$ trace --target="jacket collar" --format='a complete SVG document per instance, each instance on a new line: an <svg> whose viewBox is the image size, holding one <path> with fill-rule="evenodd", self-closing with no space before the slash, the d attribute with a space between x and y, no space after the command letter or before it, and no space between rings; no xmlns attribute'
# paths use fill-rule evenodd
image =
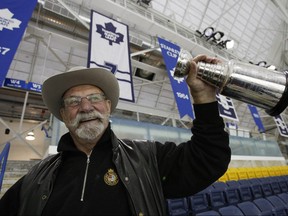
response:
<svg viewBox="0 0 288 216"><path fill-rule="evenodd" d="M60 139L57 149L58 152L73 151L79 151L76 147L69 131L68 133L64 134ZM112 132L110 122L109 124L101 138L98 142L96 146L94 148L100 149L107 148L112 148L111 139L111 134L113 138L114 137L114 133Z"/></svg>

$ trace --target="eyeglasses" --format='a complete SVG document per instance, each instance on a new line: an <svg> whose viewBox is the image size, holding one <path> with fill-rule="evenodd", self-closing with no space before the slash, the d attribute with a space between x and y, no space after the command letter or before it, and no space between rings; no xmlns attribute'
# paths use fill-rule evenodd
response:
<svg viewBox="0 0 288 216"><path fill-rule="evenodd" d="M95 93L82 97L78 96L74 96L68 97L64 99L63 100L63 105L66 107L76 107L80 105L82 101L83 98L85 98L92 104L94 104L102 101L106 99L105 95L102 93Z"/></svg>

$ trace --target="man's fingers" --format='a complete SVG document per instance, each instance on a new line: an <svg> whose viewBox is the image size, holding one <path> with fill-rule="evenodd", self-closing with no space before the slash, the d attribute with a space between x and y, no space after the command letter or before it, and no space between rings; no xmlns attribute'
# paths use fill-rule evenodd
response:
<svg viewBox="0 0 288 216"><path fill-rule="evenodd" d="M207 55L202 54L204 55L198 55L191 60L197 63L200 61L206 61L207 57L208 59Z"/></svg>
<svg viewBox="0 0 288 216"><path fill-rule="evenodd" d="M200 61L204 61L203 62L216 64L221 62L222 61L214 57L208 57L207 55L203 54L202 55L198 55L191 60L197 63Z"/></svg>

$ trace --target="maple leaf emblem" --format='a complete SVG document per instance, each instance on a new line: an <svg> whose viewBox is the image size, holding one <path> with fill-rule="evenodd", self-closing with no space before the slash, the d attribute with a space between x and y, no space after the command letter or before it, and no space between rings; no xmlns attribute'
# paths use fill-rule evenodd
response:
<svg viewBox="0 0 288 216"><path fill-rule="evenodd" d="M123 42L124 35L116 32L116 28L110 21L109 23L105 23L105 27L99 24L96 24L96 32L100 34L101 36L101 38L103 38L109 41L109 45L113 45L111 44L116 43L120 44L120 42Z"/></svg>
<svg viewBox="0 0 288 216"><path fill-rule="evenodd" d="M6 9L0 9L0 31L1 31L5 28L13 31L13 28L20 28L21 21L17 19L13 18L12 18L14 14L12 12L11 13L9 9L5 8Z"/></svg>

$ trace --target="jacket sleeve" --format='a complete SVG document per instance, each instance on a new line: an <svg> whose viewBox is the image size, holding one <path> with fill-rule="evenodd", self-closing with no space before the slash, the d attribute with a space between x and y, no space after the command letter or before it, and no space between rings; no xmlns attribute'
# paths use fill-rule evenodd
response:
<svg viewBox="0 0 288 216"><path fill-rule="evenodd" d="M177 145L171 142L166 142L163 144L156 142L157 150L157 160L165 198L172 198L190 196L206 188L220 177L226 172L231 156L231 151L229 147L229 137L227 133L224 129L224 124L223 120L219 115L217 102L212 102L214 103L194 105L194 109L196 118L193 122L193 126L191 130L193 135L189 141Z"/></svg>
<svg viewBox="0 0 288 216"><path fill-rule="evenodd" d="M0 201L0 215L15 216L16 216L18 211L19 205L19 198L20 190L23 179L23 177L20 179L13 185L7 190L3 196Z"/></svg>

